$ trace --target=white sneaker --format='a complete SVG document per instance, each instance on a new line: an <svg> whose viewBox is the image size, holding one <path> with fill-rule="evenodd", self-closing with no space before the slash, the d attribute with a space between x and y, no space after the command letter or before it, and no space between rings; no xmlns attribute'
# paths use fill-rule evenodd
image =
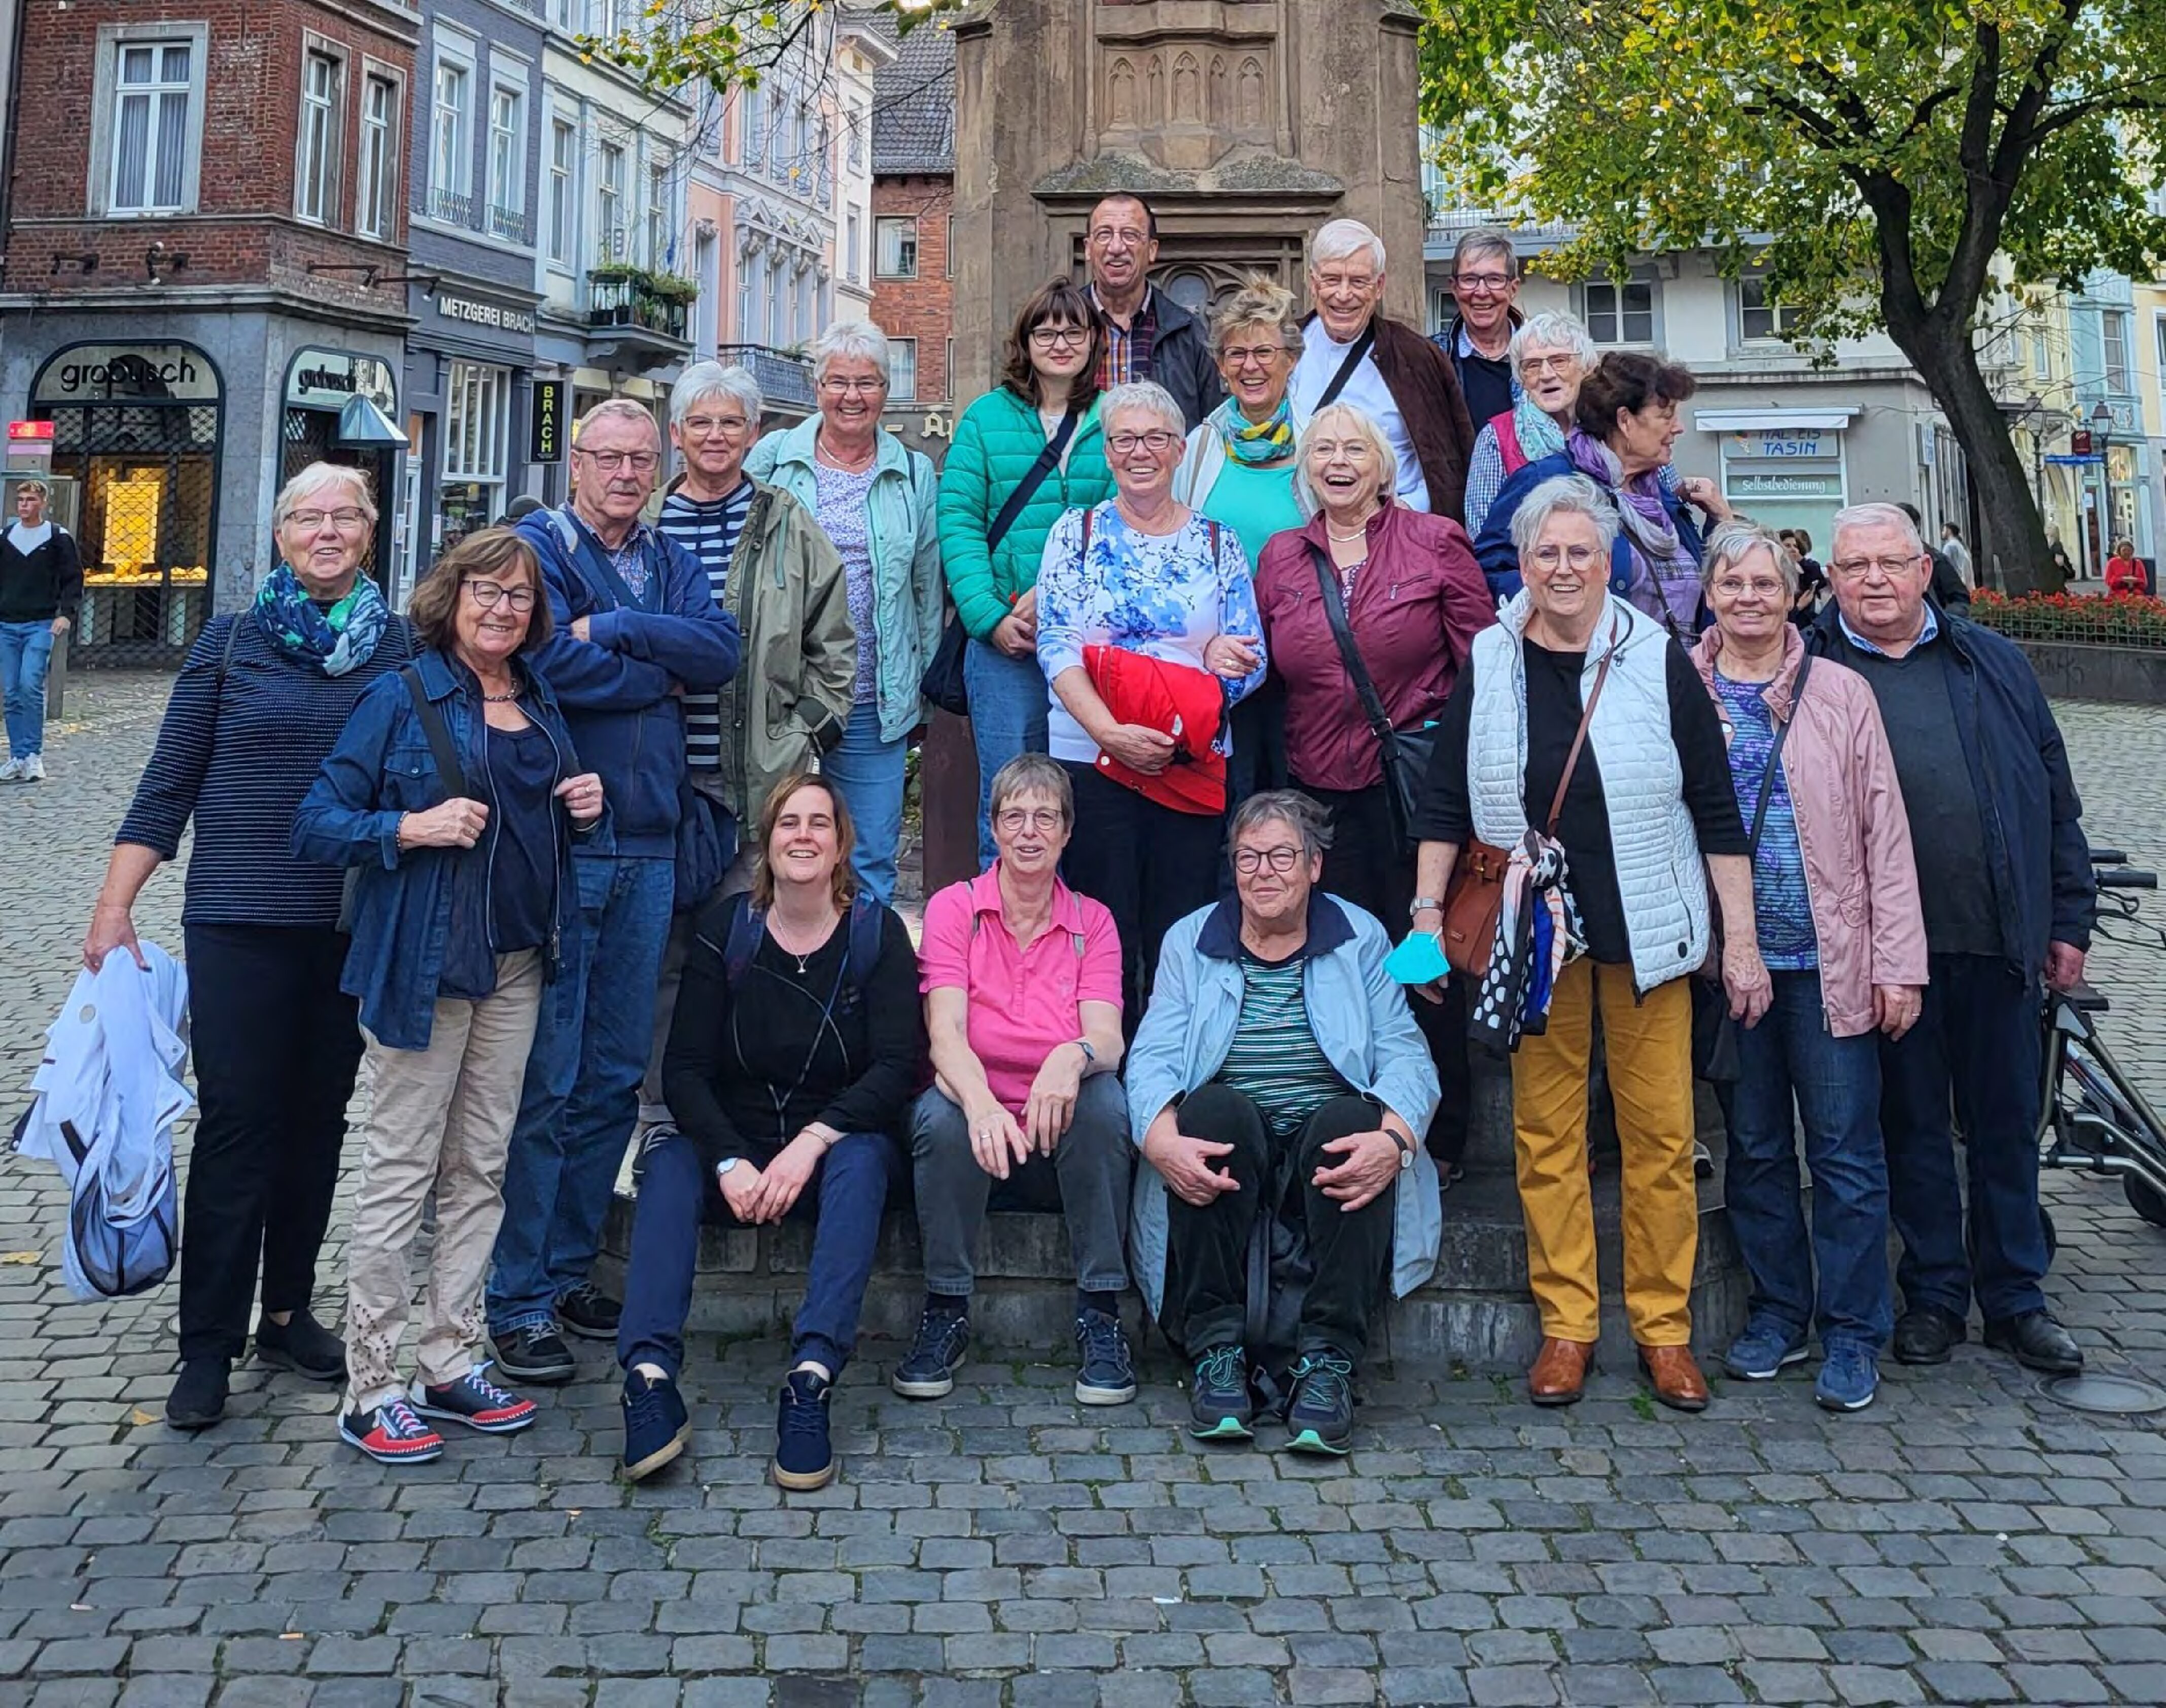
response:
<svg viewBox="0 0 2166 1708"><path fill-rule="evenodd" d="M21 760L20 780L26 782L44 781L46 775L41 754L34 754Z"/></svg>
<svg viewBox="0 0 2166 1708"><path fill-rule="evenodd" d="M3 763L0 763L0 781L21 781L24 776L24 760L18 759L11 758Z"/></svg>

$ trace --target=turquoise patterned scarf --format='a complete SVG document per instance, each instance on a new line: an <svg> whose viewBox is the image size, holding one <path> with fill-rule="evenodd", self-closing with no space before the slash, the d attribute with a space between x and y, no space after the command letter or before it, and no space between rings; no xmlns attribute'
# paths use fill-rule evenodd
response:
<svg viewBox="0 0 2166 1708"><path fill-rule="evenodd" d="M1289 396L1283 395L1273 415L1261 424L1251 423L1240 412L1237 400L1229 397L1211 413L1209 422L1219 432L1228 454L1238 463L1251 467L1271 464L1283 460L1295 447Z"/></svg>
<svg viewBox="0 0 2166 1708"><path fill-rule="evenodd" d="M390 618L388 607L374 583L364 574L357 576L349 594L326 610L310 597L295 571L283 561L258 590L252 610L267 640L293 657L316 662L328 676L341 676L366 664L381 639Z"/></svg>

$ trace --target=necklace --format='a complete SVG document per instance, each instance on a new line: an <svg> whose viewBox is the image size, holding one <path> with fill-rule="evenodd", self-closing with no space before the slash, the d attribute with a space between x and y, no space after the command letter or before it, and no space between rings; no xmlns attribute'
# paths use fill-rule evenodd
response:
<svg viewBox="0 0 2166 1708"><path fill-rule="evenodd" d="M1331 526L1327 519L1327 535L1331 540L1344 543L1350 543L1366 539L1366 521L1350 533L1342 532Z"/></svg>
<svg viewBox="0 0 2166 1708"><path fill-rule="evenodd" d="M484 692L483 698L487 704L505 704L516 701L520 696L520 690L515 687L508 692L495 694Z"/></svg>
<svg viewBox="0 0 2166 1708"><path fill-rule="evenodd" d="M859 473L870 468L877 459L879 448L876 436L863 457L854 462L846 462L832 450L822 439L816 442L817 455L831 466L847 473Z"/></svg>
<svg viewBox="0 0 2166 1708"><path fill-rule="evenodd" d="M779 922L770 912L766 925L768 935L784 953L790 956L795 963L795 970L801 977L807 970L809 960L827 941L839 921L839 914L825 927L818 942L801 954L786 940L778 928Z"/></svg>

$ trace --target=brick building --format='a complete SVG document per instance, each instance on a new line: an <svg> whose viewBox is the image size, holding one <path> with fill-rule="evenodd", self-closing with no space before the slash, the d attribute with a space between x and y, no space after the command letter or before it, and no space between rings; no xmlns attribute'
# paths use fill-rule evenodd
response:
<svg viewBox="0 0 2166 1708"><path fill-rule="evenodd" d="M399 387L407 330L405 179L419 10L398 1L28 0L23 39L37 44L36 72L21 80L0 287L0 410L54 422L53 469L61 512L82 542L90 593L77 634L78 658L175 661L211 611L245 600L270 561L269 511L277 485L304 463L325 456L368 468L383 515L376 547L378 574L388 566L403 447Z"/></svg>
<svg viewBox="0 0 2166 1708"><path fill-rule="evenodd" d="M890 337L890 387L885 424L911 444L938 459L960 403L952 392L954 270L952 251L954 151L954 50L953 36L946 28L927 24L899 37L897 59L876 74L872 134L873 198L872 317Z"/></svg>

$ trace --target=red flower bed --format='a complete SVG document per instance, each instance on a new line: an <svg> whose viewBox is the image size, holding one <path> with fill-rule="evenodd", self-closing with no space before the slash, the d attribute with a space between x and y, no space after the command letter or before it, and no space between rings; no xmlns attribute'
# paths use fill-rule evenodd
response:
<svg viewBox="0 0 2166 1708"><path fill-rule="evenodd" d="M2166 649L2166 600L2143 595L2125 594L2105 597L2059 594L2036 594L2011 598L1983 588L1975 594L1969 614L1973 620L2014 639Z"/></svg>

